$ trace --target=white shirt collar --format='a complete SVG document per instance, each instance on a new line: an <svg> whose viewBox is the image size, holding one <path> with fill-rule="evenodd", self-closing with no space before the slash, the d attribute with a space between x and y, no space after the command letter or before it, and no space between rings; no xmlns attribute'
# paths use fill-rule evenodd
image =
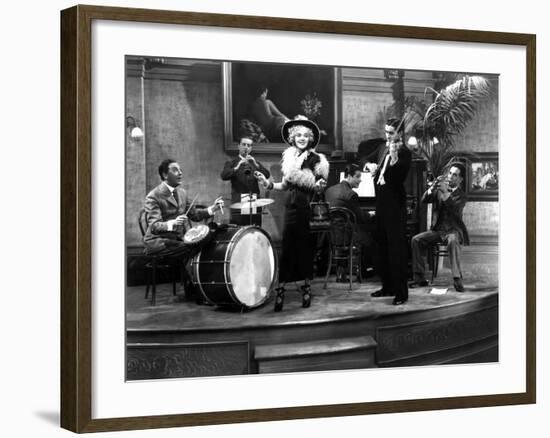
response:
<svg viewBox="0 0 550 438"><path fill-rule="evenodd" d="M173 187L166 183L166 181L163 181L163 182L165 185L170 191L170 193L174 193L173 192L175 189L175 187Z"/></svg>

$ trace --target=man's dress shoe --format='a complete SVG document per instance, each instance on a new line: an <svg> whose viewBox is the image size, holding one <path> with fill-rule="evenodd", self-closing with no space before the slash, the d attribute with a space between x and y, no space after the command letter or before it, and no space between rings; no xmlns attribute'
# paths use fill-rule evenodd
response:
<svg viewBox="0 0 550 438"><path fill-rule="evenodd" d="M455 278L454 281L454 287L457 292L464 292L464 287L461 279L459 278Z"/></svg>
<svg viewBox="0 0 550 438"><path fill-rule="evenodd" d="M401 305L407 302L407 299L401 298L394 298L394 300L392 302L393 305L398 306L396 305Z"/></svg>
<svg viewBox="0 0 550 438"><path fill-rule="evenodd" d="M429 282L428 281L424 279L425 280L412 281L414 282L409 283L409 288L427 287L429 284Z"/></svg>
<svg viewBox="0 0 550 438"><path fill-rule="evenodd" d="M386 291L382 289L379 290L372 293L371 294L372 297L382 297L395 296L395 294Z"/></svg>

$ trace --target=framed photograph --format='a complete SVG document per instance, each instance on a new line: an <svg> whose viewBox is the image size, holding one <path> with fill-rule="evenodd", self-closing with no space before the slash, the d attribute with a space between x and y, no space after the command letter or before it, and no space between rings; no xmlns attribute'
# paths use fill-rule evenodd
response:
<svg viewBox="0 0 550 438"><path fill-rule="evenodd" d="M498 153L482 152L467 158L468 172L468 197L470 200L489 201L498 201L499 185L499 168Z"/></svg>
<svg viewBox="0 0 550 438"><path fill-rule="evenodd" d="M76 6L61 12L61 243L61 426L78 433L535 403L536 378L535 237L535 35L88 6ZM387 266L377 262L376 233L399 214L383 214L381 187L403 166L407 166L397 187L404 193L402 246L396 253L407 273L407 297L394 297L385 289ZM345 220L309 215L310 204L323 205L312 194L323 191L330 206L344 189L357 190ZM431 177L445 179L441 195L459 217L460 232L440 225L450 214L425 196ZM338 252L339 239L349 235L358 244ZM448 169L442 159L461 158L464 167ZM427 233L434 239L423 253L416 244ZM360 227L352 226L353 218L365 218Z"/></svg>

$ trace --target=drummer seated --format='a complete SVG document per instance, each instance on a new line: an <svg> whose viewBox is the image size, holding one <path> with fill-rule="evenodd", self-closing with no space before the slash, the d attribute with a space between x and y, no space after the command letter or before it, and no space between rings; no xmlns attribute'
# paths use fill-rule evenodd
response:
<svg viewBox="0 0 550 438"><path fill-rule="evenodd" d="M218 197L211 206L204 208L197 208L190 204L186 191L181 187L182 177L182 172L178 163L172 159L167 159L160 163L158 170L161 179L161 183L146 195L144 206L147 217L147 230L144 237L145 250L146 254L164 255L174 257L180 257L185 261L193 255L192 247L184 243L183 237L188 226L189 220L200 221L212 216L215 212L223 207L223 200Z"/></svg>

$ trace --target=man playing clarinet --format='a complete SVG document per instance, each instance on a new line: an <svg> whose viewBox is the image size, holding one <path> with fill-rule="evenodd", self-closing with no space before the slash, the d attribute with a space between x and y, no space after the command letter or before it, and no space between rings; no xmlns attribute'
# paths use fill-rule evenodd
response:
<svg viewBox="0 0 550 438"><path fill-rule="evenodd" d="M239 155L235 158L226 162L220 176L224 181L231 180L232 203L237 203L243 201L243 195L258 195L260 192L257 179L254 174L258 172L264 175L267 180L270 176L270 172L257 160L250 154L253 146L253 141L250 137L242 136L239 143ZM249 214L241 214L242 210L231 209L231 223L239 225L249 225L250 223L261 226L261 211L259 207L256 212L252 211L252 217L250 218Z"/></svg>

